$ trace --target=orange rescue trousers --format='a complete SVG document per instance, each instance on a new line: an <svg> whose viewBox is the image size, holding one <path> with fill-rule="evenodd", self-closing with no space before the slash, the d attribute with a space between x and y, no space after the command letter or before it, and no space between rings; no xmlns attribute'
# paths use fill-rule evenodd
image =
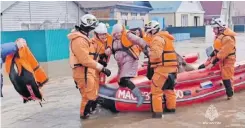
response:
<svg viewBox="0 0 245 128"><path fill-rule="evenodd" d="M169 73L164 73L162 74L156 73L155 72L152 78L151 90L152 96L152 105L153 115L154 113L158 113L162 114L163 113L163 109L164 107L164 111L169 112L173 111L174 112L176 108L176 95L173 88L175 87L167 88L164 86L169 86L165 83L168 81L169 77ZM163 98L163 94L165 97L165 105L163 108L162 104Z"/></svg>
<svg viewBox="0 0 245 128"><path fill-rule="evenodd" d="M98 95L99 84L99 80L97 80L92 76L88 76L87 78L87 82L86 84L85 78L83 78L75 79L75 80L77 83L77 85L80 91L82 97L81 101L80 110L80 116L87 116L85 115L89 114L90 110L85 110L85 108L88 109L90 109L90 107L88 108L86 108L86 105L91 103L91 101L95 101Z"/></svg>

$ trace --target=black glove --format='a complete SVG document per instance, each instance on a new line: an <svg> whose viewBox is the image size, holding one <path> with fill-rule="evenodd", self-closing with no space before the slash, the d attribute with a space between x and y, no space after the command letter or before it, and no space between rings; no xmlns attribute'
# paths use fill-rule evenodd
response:
<svg viewBox="0 0 245 128"><path fill-rule="evenodd" d="M215 58L212 63L214 65L220 60L217 58Z"/></svg>
<svg viewBox="0 0 245 128"><path fill-rule="evenodd" d="M202 69L205 68L205 65L203 64L199 66L198 69Z"/></svg>
<svg viewBox="0 0 245 128"><path fill-rule="evenodd" d="M99 63L105 67L107 67L107 63L105 61L101 60L99 60L98 63Z"/></svg>
<svg viewBox="0 0 245 128"><path fill-rule="evenodd" d="M111 71L108 69L104 67L101 72L103 73L108 77L111 75Z"/></svg>
<svg viewBox="0 0 245 128"><path fill-rule="evenodd" d="M106 59L107 61L108 57L104 52L104 54L100 54L99 57L101 60Z"/></svg>
<svg viewBox="0 0 245 128"><path fill-rule="evenodd" d="M148 59L149 57L149 53L150 49L149 46L146 45L143 51L143 52L147 57Z"/></svg>

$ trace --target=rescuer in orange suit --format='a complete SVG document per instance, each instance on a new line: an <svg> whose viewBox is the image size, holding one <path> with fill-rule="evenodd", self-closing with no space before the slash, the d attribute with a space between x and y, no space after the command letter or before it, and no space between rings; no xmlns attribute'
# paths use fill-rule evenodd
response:
<svg viewBox="0 0 245 128"><path fill-rule="evenodd" d="M150 51L149 55L150 63L149 61L150 67L154 69L152 76L148 76L149 79L152 79L151 89L152 99L151 98L152 106L152 110L153 112L152 117L155 118L162 118L163 108L162 103L163 95L164 93L165 104L164 108L164 112L175 112L176 106L176 95L174 91L176 77L177 77L178 68L177 55L175 51L174 44L174 37L171 35L166 31L160 31L160 27L158 22L156 21L152 21L145 25L145 32L152 35L152 39L150 43Z"/></svg>
<svg viewBox="0 0 245 128"><path fill-rule="evenodd" d="M185 71L189 72L187 71L192 71L196 69L191 65L186 62L182 56L177 53L178 63L179 61L178 69L178 73L185 72ZM132 33L144 39L147 43L149 45L151 41L152 35L150 34L145 33L144 30L143 30L140 28L133 28L129 30L132 32L130 33ZM147 63L148 63L147 60L146 61L145 59L144 64ZM148 66L147 69L150 69L149 65L146 66ZM147 58L147 56L143 57L146 59Z"/></svg>
<svg viewBox="0 0 245 128"><path fill-rule="evenodd" d="M90 111L92 104L93 101L95 101L98 95L97 84L95 81L96 77L96 71L102 72L108 76L110 76L111 72L106 68L95 60L94 56L95 54L95 48L93 43L89 38L89 32L95 29L95 28L98 24L97 18L91 14L87 14L83 16L80 18L81 22L80 26L75 26L75 30L68 34L68 37L70 41L70 58L69 56L70 65L72 69L73 73L73 77L81 93L82 98L81 102L80 113L80 118L82 119L86 119L89 117Z"/></svg>
<svg viewBox="0 0 245 128"><path fill-rule="evenodd" d="M99 23L97 27L94 30L94 37L92 39L93 45L94 43L96 53L95 55L95 59L101 64L105 67L107 67L108 61L109 63L110 53L107 52L110 47L111 49L112 41L112 36L108 34L107 28L106 24L102 23ZM96 71L95 75L95 81L97 90L99 90L99 85L100 83L103 84L105 83L105 78L106 78L105 74L101 73L99 72L101 71ZM97 105L97 101L94 101L92 104L92 112L90 113L94 113Z"/></svg>
<svg viewBox="0 0 245 128"><path fill-rule="evenodd" d="M215 33L216 37L214 41L214 46L213 44L214 50L210 56L206 63L199 66L199 69L204 68L210 69L212 67L219 62L219 66L221 71L222 80L226 90L227 98L228 100L232 98L234 92L233 87L233 81L234 71L236 59L236 38L235 40L236 33L234 32L230 29L226 27L226 23L220 18L216 18L218 19L212 19L211 24L211 25L213 28L213 32Z"/></svg>

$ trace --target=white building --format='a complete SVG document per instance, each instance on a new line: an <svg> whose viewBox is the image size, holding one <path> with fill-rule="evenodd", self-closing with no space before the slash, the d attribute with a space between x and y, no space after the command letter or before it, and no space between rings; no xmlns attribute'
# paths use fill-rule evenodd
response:
<svg viewBox="0 0 245 128"><path fill-rule="evenodd" d="M203 26L204 18L204 11L200 3L201 2L195 1L150 1L150 3L153 9L150 13L151 19L161 19L165 27L170 26L174 26L178 27L185 26Z"/></svg>
<svg viewBox="0 0 245 128"><path fill-rule="evenodd" d="M111 25L116 24L114 23L120 22L126 25L126 26L143 27L143 25L149 21L149 11L153 10L152 9L148 1L102 1L104 2L98 1L80 1L79 3L84 6L85 10L90 13L94 14L98 19L103 20Z"/></svg>
<svg viewBox="0 0 245 128"><path fill-rule="evenodd" d="M67 1L2 1L1 4L1 31L6 31L27 30L52 29L63 28L70 28L74 27L74 25L79 23L79 17L80 17L85 14L85 13L81 5L80 6L77 2Z"/></svg>

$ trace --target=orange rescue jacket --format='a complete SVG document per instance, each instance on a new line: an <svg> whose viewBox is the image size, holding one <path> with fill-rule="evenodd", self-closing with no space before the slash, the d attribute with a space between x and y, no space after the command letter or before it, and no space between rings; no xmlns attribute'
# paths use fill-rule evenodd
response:
<svg viewBox="0 0 245 128"><path fill-rule="evenodd" d="M151 67L156 67L161 65L166 66L176 66L178 65L177 56L176 51L175 53L174 42L174 37L171 35L166 31L162 31L158 33L154 36L158 36L164 39L165 42L164 47L162 50L162 54L161 57L157 58L154 58L150 57L150 61ZM153 43L155 42L150 42Z"/></svg>

